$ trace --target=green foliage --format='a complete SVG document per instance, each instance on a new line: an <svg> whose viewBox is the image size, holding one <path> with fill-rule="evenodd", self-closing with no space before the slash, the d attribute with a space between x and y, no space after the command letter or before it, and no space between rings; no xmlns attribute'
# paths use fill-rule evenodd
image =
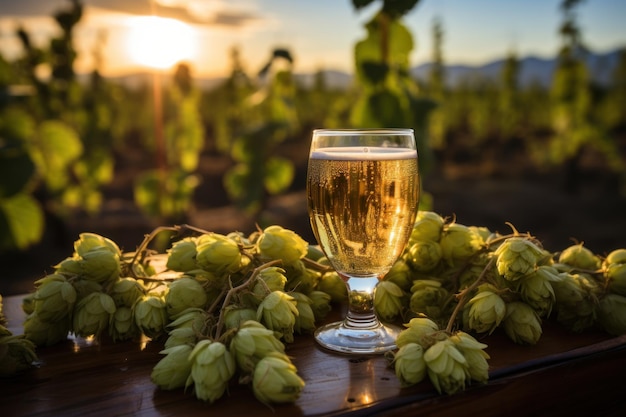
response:
<svg viewBox="0 0 626 417"><path fill-rule="evenodd" d="M245 76L238 60L238 55L234 54L234 68L230 77L221 93L230 99L233 106L240 105L242 110L227 109L227 123L221 123L221 132L231 134L229 141L222 139L219 148L229 153L235 164L224 175L224 186L231 199L250 214L257 214L263 209L268 195L281 193L290 186L294 178L295 168L292 161L275 156L279 146L293 134L299 125L298 115L295 106L296 88L293 80L292 67L293 61L289 52L283 49L276 49L259 73L262 84L261 88L252 94L250 77Z"/></svg>
<svg viewBox="0 0 626 417"><path fill-rule="evenodd" d="M186 213L190 208L193 193L199 183L197 175L190 174L182 170L171 170L166 172L158 170L149 170L144 172L137 178L134 189L134 198L137 205L141 208L143 212L150 216L160 218L176 218L181 216L181 213Z"/></svg>
<svg viewBox="0 0 626 417"><path fill-rule="evenodd" d="M24 249L34 243L38 242L43 233L44 223L43 211L40 204L30 194L36 171L36 167L26 145L26 139L30 136L33 129L32 119L22 111L14 108L0 109L0 165L0 218L0 249Z"/></svg>
<svg viewBox="0 0 626 417"><path fill-rule="evenodd" d="M414 46L413 38L410 31L401 21L401 17L417 4L417 1L383 1L382 7L366 25L367 37L355 44L354 53L356 78L359 89L359 96L350 113L350 124L355 127L410 127L414 129L420 156L420 171L425 172L429 169L432 162L431 148L427 139L428 115L435 105L432 101L419 95L416 81L410 76L410 54ZM372 2L353 2L354 6L358 9Z"/></svg>

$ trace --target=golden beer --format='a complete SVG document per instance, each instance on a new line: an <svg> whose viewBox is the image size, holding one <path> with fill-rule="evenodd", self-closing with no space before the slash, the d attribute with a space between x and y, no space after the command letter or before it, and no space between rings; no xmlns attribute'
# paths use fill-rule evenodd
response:
<svg viewBox="0 0 626 417"><path fill-rule="evenodd" d="M413 228L419 196L419 182L417 153L414 149L377 147L335 147L316 149L310 154L307 184L308 204L312 227L317 240L335 269L351 276L382 276L388 271L404 249Z"/></svg>

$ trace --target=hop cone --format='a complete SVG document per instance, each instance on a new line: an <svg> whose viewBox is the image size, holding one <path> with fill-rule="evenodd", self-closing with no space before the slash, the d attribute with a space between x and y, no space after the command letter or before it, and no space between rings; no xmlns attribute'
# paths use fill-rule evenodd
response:
<svg viewBox="0 0 626 417"><path fill-rule="evenodd" d="M466 308L467 316L467 325L469 329L473 329L479 333L487 333L491 334L500 324L506 313L506 304L502 298L497 294L496 289L489 285L480 287L478 293L468 301Z"/></svg>
<svg viewBox="0 0 626 417"><path fill-rule="evenodd" d="M260 323L253 320L244 322L231 341L230 345L230 349L235 358L238 365L244 372L251 373L258 362L272 352L285 353L285 345L275 336L273 331L265 327Z"/></svg>
<svg viewBox="0 0 626 417"><path fill-rule="evenodd" d="M467 226L455 223L445 226L440 242L442 253L442 258L447 262L449 266L453 266L468 259L481 249L483 242L481 236Z"/></svg>
<svg viewBox="0 0 626 417"><path fill-rule="evenodd" d="M441 247L439 243L435 241L424 241L418 240L410 246L404 258L415 271L424 273L429 272L439 265L443 255Z"/></svg>
<svg viewBox="0 0 626 417"><path fill-rule="evenodd" d="M586 274L572 274L565 272L559 273L560 280L552 282L556 300L556 305L557 321L565 325L575 332L579 332L592 326L596 319L596 309L598 302L598 297L599 289L596 283Z"/></svg>
<svg viewBox="0 0 626 417"><path fill-rule="evenodd" d="M424 359L426 363L429 378L439 393L453 394L464 389L469 374L467 361L454 342L449 338L437 342L428 348L424 354Z"/></svg>
<svg viewBox="0 0 626 417"><path fill-rule="evenodd" d="M263 257L271 259L281 259L286 264L290 264L295 262L306 256L308 252L308 243L302 239L299 235L292 231L276 225L265 228L257 243L258 250Z"/></svg>
<svg viewBox="0 0 626 417"><path fill-rule="evenodd" d="M288 357L282 354L270 354L259 361L254 370L253 379L253 393L258 400L266 404L275 403L288 403L293 402L299 398L301 392L306 383L298 376L296 367L291 362Z"/></svg>
<svg viewBox="0 0 626 417"><path fill-rule="evenodd" d="M417 240L439 242L444 226L445 220L439 215L430 211L419 211L410 237L408 246L412 246Z"/></svg>
<svg viewBox="0 0 626 417"><path fill-rule="evenodd" d="M169 317L172 317L180 313L189 308L200 308L205 306L207 302L207 295L202 285L195 279L187 276L186 276L184 276L170 283L168 287L169 289L165 297L166 310Z"/></svg>
<svg viewBox="0 0 626 417"><path fill-rule="evenodd" d="M197 253L196 238L187 237L174 243L168 251L167 263L166 264L167 268L174 271L185 272L191 271L197 268L196 257Z"/></svg>
<svg viewBox="0 0 626 417"><path fill-rule="evenodd" d="M432 337L433 334L439 330L438 325L427 317L417 317L412 319L407 323L403 325L407 328L400 332L396 339L396 345L400 348L405 345L411 343L417 343L423 347L427 347L431 344L429 341Z"/></svg>
<svg viewBox="0 0 626 417"><path fill-rule="evenodd" d="M558 262L572 266L579 269L591 270L595 270L600 267L601 261L594 253L582 244L573 245L563 250L559 256Z"/></svg>
<svg viewBox="0 0 626 417"><path fill-rule="evenodd" d="M106 329L109 323L111 315L115 313L116 307L112 298L107 294L99 292L95 292L90 294L78 302L74 311L72 328L74 333L83 337L94 335L98 336Z"/></svg>
<svg viewBox="0 0 626 417"><path fill-rule="evenodd" d="M626 334L626 297L618 294L608 294L601 299L598 308L597 320L598 322L606 332L615 336L620 336Z"/></svg>
<svg viewBox="0 0 626 417"><path fill-rule="evenodd" d="M34 343L26 338L22 335L12 335L4 326L0 326L0 334L5 334L0 337L0 377L4 377L11 376L31 368L33 366L33 362L37 360L37 356L35 351L36 347Z"/></svg>
<svg viewBox="0 0 626 417"><path fill-rule="evenodd" d="M228 385L230 379L234 376L236 368L235 363L230 353L222 343L205 339L197 343L189 355L189 359L191 362L191 372L186 383L187 386L194 384L195 395L199 399L213 403L223 395Z"/></svg>
<svg viewBox="0 0 626 417"><path fill-rule="evenodd" d="M233 240L221 234L211 233L200 236L197 240L197 251L196 260L199 266L207 271L218 274L227 273L234 273L240 268L242 260L240 250L238 244Z"/></svg>
<svg viewBox="0 0 626 417"><path fill-rule="evenodd" d="M507 304L507 311L503 323L504 329L509 338L518 344L528 344L533 345L537 343L540 338L542 333L541 320L535 310L528 305L522 302L512 302Z"/></svg>
<svg viewBox="0 0 626 417"><path fill-rule="evenodd" d="M391 281L380 281L375 288L374 307L377 314L383 321L391 321L395 318L400 315L404 307L406 295L400 287Z"/></svg>
<svg viewBox="0 0 626 417"><path fill-rule="evenodd" d="M426 363L424 359L424 350L422 346L416 343L407 343L402 346L394 356L393 362L395 373L401 383L401 385L405 387L414 385L422 381L426 375Z"/></svg>
<svg viewBox="0 0 626 417"><path fill-rule="evenodd" d="M409 307L411 311L417 314L424 314L436 321L441 319L445 313L445 308L451 296L446 289L442 287L441 282L434 280L420 279L422 280L415 280L414 284L411 288L411 295L409 303Z"/></svg>
<svg viewBox="0 0 626 417"><path fill-rule="evenodd" d="M51 274L35 282L39 286L33 296L34 310L41 321L48 322L56 322L69 315L73 309L77 296L75 289L62 274Z"/></svg>
<svg viewBox="0 0 626 417"><path fill-rule="evenodd" d="M136 323L140 330L147 336L151 338L157 338L162 334L168 321L165 302L162 297L149 294L144 296L138 301L134 307L134 315Z"/></svg>
<svg viewBox="0 0 626 417"><path fill-rule="evenodd" d="M495 254L497 256L496 265L498 272L509 281L515 281L532 272L540 261L546 257L545 252L539 247L529 240L521 237L512 237L507 239L496 249Z"/></svg>
<svg viewBox="0 0 626 417"><path fill-rule="evenodd" d="M279 332L287 342L293 342L293 335L296 317L299 313L296 305L296 301L293 297L282 291L274 291L267 296L258 307L257 312L257 321L262 323L270 329Z"/></svg>
<svg viewBox="0 0 626 417"><path fill-rule="evenodd" d="M472 380L479 382L487 382L489 376L488 373L489 366L487 361L490 357L484 350L488 345L478 342L473 336L461 331L459 331L450 337L450 339L465 358L467 362L467 370Z"/></svg>
<svg viewBox="0 0 626 417"><path fill-rule="evenodd" d="M191 374L192 363L189 359L191 353L193 349L191 345L179 345L174 347L163 349L160 353L165 355L155 366L152 371L151 376L152 382L160 388L166 390L170 390L186 386L186 382Z"/></svg>

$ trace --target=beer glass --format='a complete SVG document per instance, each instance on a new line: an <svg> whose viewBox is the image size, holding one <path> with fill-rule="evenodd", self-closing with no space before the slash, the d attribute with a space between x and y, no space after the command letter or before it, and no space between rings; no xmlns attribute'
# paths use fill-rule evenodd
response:
<svg viewBox="0 0 626 417"><path fill-rule="evenodd" d="M382 353L395 348L395 339L401 328L379 321L374 310L374 295L376 285L389 270L402 253L410 236L416 217L420 191L417 151L413 129L318 129L313 131L307 171L307 190L308 210L313 232L322 250L332 266L345 282L348 290L348 310L344 320L319 327L315 333L315 340L324 347L337 352L365 354Z"/></svg>

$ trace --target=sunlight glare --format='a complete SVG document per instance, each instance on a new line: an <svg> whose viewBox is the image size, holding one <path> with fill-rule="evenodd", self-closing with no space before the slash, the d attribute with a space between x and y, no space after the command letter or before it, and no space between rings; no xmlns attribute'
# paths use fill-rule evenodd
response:
<svg viewBox="0 0 626 417"><path fill-rule="evenodd" d="M127 50L132 60L141 65L157 69L168 69L180 62L193 59L196 48L196 40L192 29L189 25L174 19L164 18L153 16L132 17L129 22L130 30L128 39Z"/></svg>

